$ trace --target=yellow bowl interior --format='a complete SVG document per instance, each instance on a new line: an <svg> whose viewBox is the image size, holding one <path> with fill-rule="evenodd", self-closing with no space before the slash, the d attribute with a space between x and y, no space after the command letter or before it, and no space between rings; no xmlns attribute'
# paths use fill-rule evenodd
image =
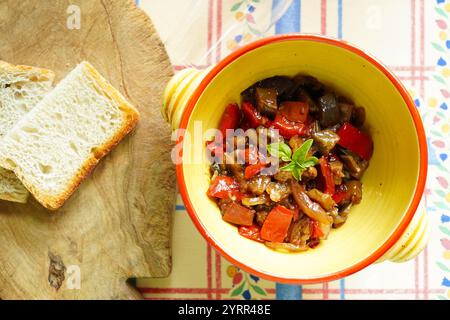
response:
<svg viewBox="0 0 450 320"><path fill-rule="evenodd" d="M357 105L364 106L367 114L366 123L374 141L374 155L363 178L363 201L353 208L347 221L341 228L332 230L328 239L312 250L302 253L291 254L275 252L261 244L244 238L237 233L237 228L222 221L218 206L205 195L210 182L208 168L209 164L204 155L204 143L197 143L197 149L185 139L183 146L183 170L188 196L201 224L212 239L224 252L240 263L264 274L289 279L318 279L336 273L353 266L375 252L389 237L399 224L411 201L418 181L419 165L419 144L413 121L404 99L385 74L365 59L349 50L325 43L300 39L276 42L258 48L244 54L223 69L209 84L199 99L189 119L187 130L193 139L200 139L199 133L204 134L208 128L216 128L227 103L240 101L240 92L256 81L275 75L285 75L292 76L300 72L317 77L320 81L333 87L340 93L353 99ZM201 121L202 129L198 129L194 137L194 122Z"/></svg>

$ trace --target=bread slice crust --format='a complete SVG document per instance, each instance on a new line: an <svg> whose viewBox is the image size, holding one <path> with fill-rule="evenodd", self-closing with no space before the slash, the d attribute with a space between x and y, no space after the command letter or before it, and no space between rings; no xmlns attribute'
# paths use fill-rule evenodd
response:
<svg viewBox="0 0 450 320"><path fill-rule="evenodd" d="M27 81L34 82L47 82L50 88L54 80L55 76L54 72L48 69L38 67L23 65L14 65L0 59L0 74L6 74L19 75L29 79ZM0 199L13 202L26 203L28 199L29 194L25 187L15 178L13 174L5 170L0 170L0 183L7 184L11 186L15 186L15 191L0 192ZM1 132L0 137L1 138L5 132ZM0 131L6 131L3 127ZM14 179L14 182L10 181Z"/></svg>
<svg viewBox="0 0 450 320"><path fill-rule="evenodd" d="M137 109L133 106L110 84L106 81L90 63L84 61L82 62L88 73L94 80L102 90L104 94L110 97L118 103L118 108L122 111L123 119L121 126L110 139L103 144L97 147L84 162L78 171L62 191L55 195L42 191L27 179L19 166L12 165L8 159L0 156L0 166L13 171L22 182L27 189L31 192L38 202L48 209L53 210L59 209L64 203L74 192L84 179L86 179L101 159L111 151L138 123L140 115Z"/></svg>

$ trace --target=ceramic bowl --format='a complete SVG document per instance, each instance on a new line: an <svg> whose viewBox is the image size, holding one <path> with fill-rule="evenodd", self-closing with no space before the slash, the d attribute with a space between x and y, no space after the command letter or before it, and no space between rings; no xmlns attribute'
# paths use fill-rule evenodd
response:
<svg viewBox="0 0 450 320"><path fill-rule="evenodd" d="M193 144L179 138L182 154L181 163L177 164L177 174L180 192L189 214L198 229L211 245L234 264L249 272L274 281L294 283L310 283L334 280L355 272L382 258L404 233L416 212L424 189L427 167L427 149L423 126L415 105L402 84L388 69L367 53L345 42L312 35L283 35L262 39L238 49L200 77L195 85L189 87L189 102L178 110L171 110L180 117L179 126L197 139L210 128L216 128L227 103L240 101L240 92L258 80L277 75L292 76L300 72L312 75L365 108L366 112L366 125L374 141L374 153L363 179L363 198L360 204L353 207L347 221L342 227L332 230L327 240L323 241L317 248L300 253L282 253L274 251L259 243L247 239L239 235L236 227L223 221L217 205L205 195L210 182L209 163L205 156L204 143ZM417 244L407 250L418 250ZM193 129L200 123L202 128Z"/></svg>

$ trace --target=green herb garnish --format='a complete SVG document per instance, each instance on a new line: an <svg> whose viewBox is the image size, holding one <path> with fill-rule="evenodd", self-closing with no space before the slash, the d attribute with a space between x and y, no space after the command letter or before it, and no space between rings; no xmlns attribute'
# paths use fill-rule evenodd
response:
<svg viewBox="0 0 450 320"><path fill-rule="evenodd" d="M280 170L292 172L292 176L298 181L301 181L301 177L303 172L309 167L315 166L318 162L317 158L313 156L307 157L309 151L313 143L313 139L308 139L292 154L291 148L285 143L273 143L267 146L267 150L272 156L280 158L283 162L289 162L288 164L280 168Z"/></svg>

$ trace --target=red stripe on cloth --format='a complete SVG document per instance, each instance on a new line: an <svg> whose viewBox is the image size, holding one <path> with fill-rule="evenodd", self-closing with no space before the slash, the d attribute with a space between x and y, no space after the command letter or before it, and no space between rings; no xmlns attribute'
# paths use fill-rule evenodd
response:
<svg viewBox="0 0 450 320"><path fill-rule="evenodd" d="M326 283L323 283L322 290L323 300L328 300L329 298L329 286L328 282L324 282Z"/></svg>
<svg viewBox="0 0 450 320"><path fill-rule="evenodd" d="M217 15L216 20L217 18L216 25L216 43L217 41L216 50L216 63L220 61L221 57L221 45L222 27L222 0L217 0Z"/></svg>
<svg viewBox="0 0 450 320"><path fill-rule="evenodd" d="M326 34L327 30L327 0L321 0L321 34L324 35Z"/></svg>
<svg viewBox="0 0 450 320"><path fill-rule="evenodd" d="M420 0L420 65L424 67L425 61L425 17L424 0ZM420 86L420 93L422 97L422 99L425 95L425 86L424 81L421 81ZM422 77L423 73L421 70L420 74Z"/></svg>
<svg viewBox="0 0 450 320"><path fill-rule="evenodd" d="M432 66L389 66L389 68L395 71L410 71L414 69L414 70L419 71L434 71L436 67Z"/></svg>
<svg viewBox="0 0 450 320"><path fill-rule="evenodd" d="M426 248L425 247L423 256L424 258L424 271L423 269L424 282L423 287L424 285L424 299L427 300L429 299L429 288L428 281L429 281L428 274L428 248Z"/></svg>
<svg viewBox="0 0 450 320"><path fill-rule="evenodd" d="M190 65L188 66L184 65L173 65L174 70L179 71L188 68L192 67L197 69L201 70L205 69L209 67L209 65Z"/></svg>
<svg viewBox="0 0 450 320"><path fill-rule="evenodd" d="M222 289L222 285L221 262L221 256L216 251L215 258L215 269L216 275L215 273L216 281L216 288L218 289ZM221 299L221 295L220 291L217 291L216 294L216 299L219 300Z"/></svg>
<svg viewBox="0 0 450 320"><path fill-rule="evenodd" d="M413 80L428 81L429 79L429 78L425 76L424 77L416 76L412 77L414 76L399 76L397 77L401 80L411 80L415 79Z"/></svg>
<svg viewBox="0 0 450 320"><path fill-rule="evenodd" d="M411 18L411 66L415 67L416 55L416 34L415 30L416 24L416 9L415 0L411 0L410 2ZM412 81L412 85L415 85L415 78L414 80L415 72L415 68L411 68Z"/></svg>
<svg viewBox="0 0 450 320"><path fill-rule="evenodd" d="M415 299L418 300L419 298L419 261L419 257L416 257L414 260L414 276L415 294Z"/></svg>
<svg viewBox="0 0 450 320"><path fill-rule="evenodd" d="M210 245L208 243L207 245L207 291L208 289L207 294L208 299L212 299L212 255L212 250Z"/></svg>
<svg viewBox="0 0 450 320"><path fill-rule="evenodd" d="M213 0L208 0L208 11L207 30L207 63L209 66L212 62L211 50L212 46L212 36L213 16Z"/></svg>

